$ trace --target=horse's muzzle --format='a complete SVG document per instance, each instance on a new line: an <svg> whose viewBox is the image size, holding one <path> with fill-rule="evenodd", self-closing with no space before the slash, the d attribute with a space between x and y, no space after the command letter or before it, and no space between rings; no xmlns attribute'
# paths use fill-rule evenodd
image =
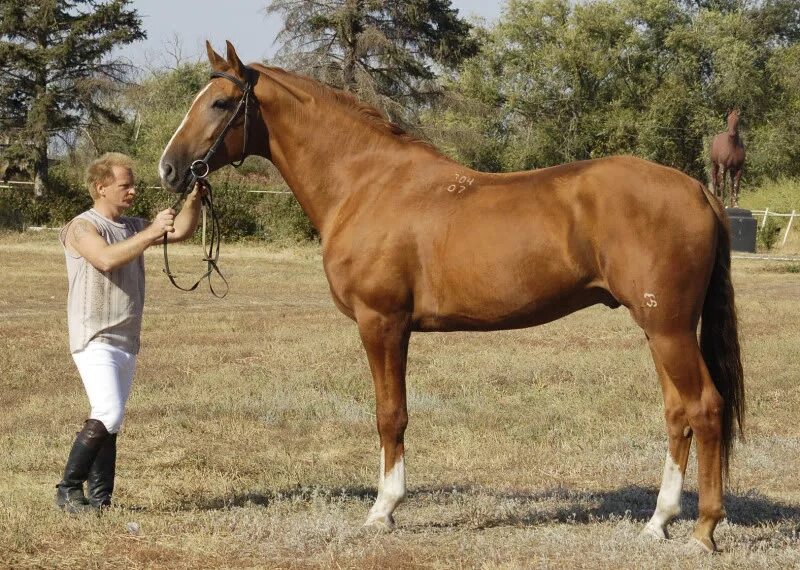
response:
<svg viewBox="0 0 800 570"><path fill-rule="evenodd" d="M178 173L171 163L162 159L159 165L159 174L162 185L165 189L174 191L177 186L178 180Z"/></svg>

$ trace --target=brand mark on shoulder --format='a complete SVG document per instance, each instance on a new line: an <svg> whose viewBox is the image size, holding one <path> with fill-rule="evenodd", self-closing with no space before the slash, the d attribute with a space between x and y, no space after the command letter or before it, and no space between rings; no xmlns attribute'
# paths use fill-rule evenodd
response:
<svg viewBox="0 0 800 570"><path fill-rule="evenodd" d="M456 183L451 184L447 186L447 192L452 193L460 194L464 192L467 188L472 186L475 180L474 177L468 177L462 174L456 173L455 175Z"/></svg>

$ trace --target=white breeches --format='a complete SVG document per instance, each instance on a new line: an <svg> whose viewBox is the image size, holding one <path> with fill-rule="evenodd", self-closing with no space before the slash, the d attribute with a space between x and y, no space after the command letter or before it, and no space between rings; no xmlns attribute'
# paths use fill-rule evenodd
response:
<svg viewBox="0 0 800 570"><path fill-rule="evenodd" d="M101 421L110 433L117 433L122 425L126 403L130 394L136 363L136 356L125 351L105 343L92 341L85 349L72 355L84 385L91 407L89 418Z"/></svg>

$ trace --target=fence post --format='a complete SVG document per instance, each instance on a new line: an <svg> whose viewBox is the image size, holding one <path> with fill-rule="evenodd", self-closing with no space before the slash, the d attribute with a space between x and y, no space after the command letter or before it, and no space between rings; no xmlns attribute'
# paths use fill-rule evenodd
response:
<svg viewBox="0 0 800 570"><path fill-rule="evenodd" d="M764 216L761 225L762 230L765 226L767 220L768 212L769 214L769 209L770 208L766 207L764 212Z"/></svg>
<svg viewBox="0 0 800 570"><path fill-rule="evenodd" d="M791 214L785 233L782 243L782 247L786 243L791 227L795 214L795 210L792 210Z"/></svg>

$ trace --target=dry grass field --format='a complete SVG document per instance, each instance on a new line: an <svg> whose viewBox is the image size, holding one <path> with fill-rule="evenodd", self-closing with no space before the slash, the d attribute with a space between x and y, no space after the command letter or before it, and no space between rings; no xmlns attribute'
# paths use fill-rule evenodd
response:
<svg viewBox="0 0 800 570"><path fill-rule="evenodd" d="M419 334L412 337L408 374L410 423L406 438L409 497L396 513L397 531L385 535L359 528L376 494L378 451L371 380L354 323L337 312L329 297L317 247L281 249L252 245L223 245L223 267L232 283L229 297L219 301L202 289L189 294L173 289L161 273L160 250L147 252L148 288L142 353L120 443L116 507L101 516L68 516L56 510L51 499L70 445L89 408L67 346L65 261L54 235L0 235L0 568L775 568L800 567L800 270L796 262L733 261L749 401L747 442L736 447L726 501L728 516L715 533L722 554L702 555L685 546L696 515L696 465L691 458L681 516L671 528L673 540L657 543L636 539L655 504L666 445L660 391L643 335L623 309L592 308L540 328L496 333ZM175 268L187 280L201 270L197 246L173 247Z"/></svg>

